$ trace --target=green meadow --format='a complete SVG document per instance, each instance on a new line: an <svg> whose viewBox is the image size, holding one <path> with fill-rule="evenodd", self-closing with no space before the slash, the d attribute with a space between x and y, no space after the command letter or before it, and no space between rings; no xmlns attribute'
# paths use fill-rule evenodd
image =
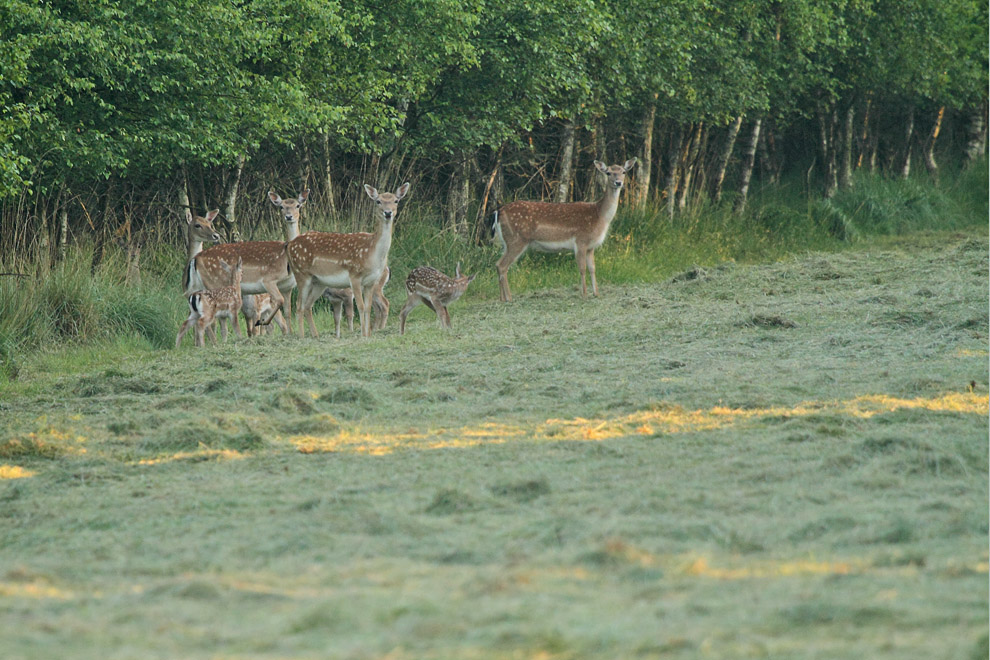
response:
<svg viewBox="0 0 990 660"><path fill-rule="evenodd" d="M0 633L4 658L339 658L356 659L593 658L986 658L988 579L988 241L985 227L861 239L836 250L803 249L736 260L715 254L648 277L621 266L622 223L598 263L601 298L581 299L572 257L528 256L509 273L516 301L500 305L489 252L473 290L451 308L454 330L445 334L422 305L410 315L405 337L396 328L405 269L394 264L390 325L370 338L333 338L330 314L317 313L321 339L271 336L200 348L167 349L182 318L181 296L166 310L172 327L124 330L116 338L14 352L0 391ZM78 297L107 305L97 290Z"/></svg>

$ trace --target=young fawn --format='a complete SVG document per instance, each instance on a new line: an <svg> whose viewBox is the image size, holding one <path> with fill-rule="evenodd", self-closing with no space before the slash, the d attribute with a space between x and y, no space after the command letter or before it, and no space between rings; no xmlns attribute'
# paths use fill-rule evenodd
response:
<svg viewBox="0 0 990 660"><path fill-rule="evenodd" d="M230 283L226 286L192 293L189 297L190 315L182 325L176 339L176 349L180 344L183 336L191 327L195 327L195 346L205 346L204 333L219 318L224 342L227 338L227 321L232 322L236 335L241 336L238 320L238 316L242 303L241 291L242 261L239 257L236 265L233 269L224 261L220 259L220 265L230 276ZM216 345L215 335L211 335L211 338Z"/></svg>
<svg viewBox="0 0 990 660"><path fill-rule="evenodd" d="M262 334L273 334L273 324L263 325L258 323L259 319L270 315L275 323L279 326L284 334L288 334L287 325L281 313L277 312L272 316L274 304L270 295L266 293L242 296L242 306L241 310L246 322L248 336L256 336Z"/></svg>
<svg viewBox="0 0 990 660"><path fill-rule="evenodd" d="M466 276L461 275L459 262L455 271L455 277L451 278L431 267L418 267L411 271L406 281L408 297L405 305L400 313L400 334L404 334L404 329L406 318L410 311L422 302L437 314L442 327L448 329L452 327L449 313L447 307L461 296L476 275Z"/></svg>
<svg viewBox="0 0 990 660"><path fill-rule="evenodd" d="M338 339L341 335L340 331L342 316L346 312L350 332L353 332L354 312L354 303L355 297L352 288L328 288L323 294L323 298L329 301L332 307L335 325L335 334ZM373 329L378 330L384 329L389 313L390 304L383 291L390 278L390 269L386 266L380 279L373 291L372 305L374 313Z"/></svg>

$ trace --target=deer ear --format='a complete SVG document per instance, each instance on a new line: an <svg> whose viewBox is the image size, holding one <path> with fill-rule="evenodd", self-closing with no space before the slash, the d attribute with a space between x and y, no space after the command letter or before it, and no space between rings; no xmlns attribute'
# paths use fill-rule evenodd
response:
<svg viewBox="0 0 990 660"><path fill-rule="evenodd" d="M242 269L243 260L241 256L239 256L238 259L236 269L237 267L237 271Z"/></svg>
<svg viewBox="0 0 990 660"><path fill-rule="evenodd" d="M461 277L460 262L458 262L455 268L455 275L456 279Z"/></svg>
<svg viewBox="0 0 990 660"><path fill-rule="evenodd" d="M299 206L303 205L307 201L310 191L309 187L299 194L297 199Z"/></svg>
<svg viewBox="0 0 990 660"><path fill-rule="evenodd" d="M475 273L468 277L467 283L469 284L476 278L477 274L478 273Z"/></svg>
<svg viewBox="0 0 990 660"><path fill-rule="evenodd" d="M208 221L212 222L216 217L219 213L219 209L215 209L208 212L206 218Z"/></svg>
<svg viewBox="0 0 990 660"><path fill-rule="evenodd" d="M634 157L634 158L627 160L623 166L623 171L628 171L638 163L638 158Z"/></svg>
<svg viewBox="0 0 990 660"><path fill-rule="evenodd" d="M268 193L268 197L275 206L281 207L283 202L279 195L277 195L272 189Z"/></svg>
<svg viewBox="0 0 990 660"><path fill-rule="evenodd" d="M410 184L411 183L407 182L400 186L396 192L396 196L397 200L401 200L408 192L410 188Z"/></svg>
<svg viewBox="0 0 990 660"><path fill-rule="evenodd" d="M364 189L365 191L371 199L377 201L379 198L379 194L377 190L373 187L367 184L364 184Z"/></svg>
<svg viewBox="0 0 990 660"><path fill-rule="evenodd" d="M594 165L601 173L608 174L608 168L602 161L595 160Z"/></svg>

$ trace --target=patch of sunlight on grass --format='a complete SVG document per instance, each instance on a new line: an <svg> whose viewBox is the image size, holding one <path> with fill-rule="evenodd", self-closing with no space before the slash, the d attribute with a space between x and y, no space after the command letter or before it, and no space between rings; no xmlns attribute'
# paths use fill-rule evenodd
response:
<svg viewBox="0 0 990 660"><path fill-rule="evenodd" d="M987 350L983 349L959 349L953 353L953 357L986 357L990 354Z"/></svg>
<svg viewBox="0 0 990 660"><path fill-rule="evenodd" d="M34 581L32 582L0 582L0 597L15 597L45 599L70 600L76 596L73 592L59 588L43 582Z"/></svg>
<svg viewBox="0 0 990 660"><path fill-rule="evenodd" d="M892 567L886 566L878 566L872 561L864 560L820 561L809 559L778 561L757 561L745 565L729 567L713 567L705 557L697 557L682 565L679 571L685 575L695 577L705 577L723 580L735 580L798 577L813 575L835 576L842 575L859 575L880 572L887 574L894 573L901 575L917 575L921 569L917 566L909 565ZM966 570L975 573L988 573L988 562L977 562L965 566Z"/></svg>
<svg viewBox="0 0 990 660"><path fill-rule="evenodd" d="M0 465L0 480L11 479L16 479L27 478L35 476L36 472L14 465L2 464L4 465Z"/></svg>
<svg viewBox="0 0 990 660"><path fill-rule="evenodd" d="M514 440L549 441L600 441L635 435L667 434L713 430L727 427L737 423L768 417L798 417L831 412L856 418L865 418L902 409L922 409L931 411L986 415L990 412L990 396L971 393L950 393L935 397L907 399L883 395L863 395L846 401L804 402L792 407L749 408L745 409L716 406L706 410L687 410L677 405L667 405L611 419L552 419L530 427L493 423L450 429L439 428L422 432L414 430L398 433L352 430L345 430L330 436L301 435L289 437L289 441L302 453L349 452L381 456L402 449L428 450L472 447L487 444L499 444Z"/></svg>
<svg viewBox="0 0 990 660"><path fill-rule="evenodd" d="M247 454L231 449L214 449L203 446L195 451L190 451L178 452L168 456L159 457L151 459L142 459L136 462L137 465L154 465L180 461L188 461L193 462L209 460L231 460L244 458Z"/></svg>

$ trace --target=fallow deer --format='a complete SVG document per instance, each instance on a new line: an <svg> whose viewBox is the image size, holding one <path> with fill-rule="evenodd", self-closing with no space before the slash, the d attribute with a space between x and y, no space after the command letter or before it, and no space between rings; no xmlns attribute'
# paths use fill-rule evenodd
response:
<svg viewBox="0 0 990 660"><path fill-rule="evenodd" d="M335 325L335 337L340 338L340 332L342 313L346 313L350 332L353 332L354 308L354 295L351 288L329 288L323 294L323 298L329 301L332 307ZM373 313L373 330L380 330L385 327L389 313L390 304L383 291L390 278L390 269L386 267L379 281L374 288L372 301Z"/></svg>
<svg viewBox="0 0 990 660"><path fill-rule="evenodd" d="M442 328L450 329L452 325L447 307L459 298L477 275L462 276L459 262L456 267L454 278L450 278L438 270L427 266L418 267L411 271L405 283L409 297L400 313L400 334L404 334L405 321L408 314L420 303L425 304L437 314Z"/></svg>
<svg viewBox="0 0 990 660"><path fill-rule="evenodd" d="M262 316L270 313L273 308L270 294L256 294L242 297L242 304L241 311L245 319L248 337L263 334L271 334L273 330L273 324L263 325L257 323L258 319ZM280 312L274 315L273 322L279 326L283 334L288 334L287 324ZM246 300L250 298L250 303Z"/></svg>
<svg viewBox="0 0 990 660"><path fill-rule="evenodd" d="M593 294L598 295L593 251L602 244L617 210L619 195L623 186L625 175L636 163L637 159L633 158L620 165L607 166L598 160L594 161L595 167L608 178L604 197L597 202L555 203L518 201L507 204L496 212L495 231L503 245L504 251L496 266L499 279L500 297L503 302L512 301L507 277L508 268L530 247L546 252L574 251L580 272L582 296L586 297L586 271L590 271Z"/></svg>
<svg viewBox="0 0 990 660"><path fill-rule="evenodd" d="M197 254L189 261L185 277L185 286L187 293L202 289L220 288L225 280L225 273L221 265L222 261L233 262L240 258L243 264L243 274L241 282L241 295L266 293L271 296L273 308L267 315L260 315L256 322L266 326L282 308L288 321L290 317L289 306L284 304L297 282L290 269L283 241L248 241L214 246ZM269 192L269 199L282 209L289 241L298 235L299 208L305 203L309 193L307 188L294 200L283 200L273 192ZM291 322L286 327L291 334Z"/></svg>
<svg viewBox="0 0 990 660"><path fill-rule="evenodd" d="M217 288L194 292L189 297L190 315L182 325L177 335L175 346L178 348L184 335L191 327L195 327L195 346L205 346L204 335L214 322L219 320L224 341L228 340L227 323L232 322L236 335L241 336L238 320L238 313L241 307L241 293L242 261L239 257L233 269L224 260L220 261L221 266L227 273L230 279L226 285ZM216 344L215 334L211 334L211 340Z"/></svg>
<svg viewBox="0 0 990 660"><path fill-rule="evenodd" d="M304 316L307 320L313 337L319 337L312 315L312 306L327 288L351 288L360 311L362 336L369 337L372 329L371 310L374 296L373 291L385 275L398 203L408 192L410 184L405 182L395 193L380 193L369 185L365 185L365 191L377 204L380 212L379 223L375 232L340 233L306 232L288 243L286 251L299 287L297 310L301 335L305 335Z"/></svg>

